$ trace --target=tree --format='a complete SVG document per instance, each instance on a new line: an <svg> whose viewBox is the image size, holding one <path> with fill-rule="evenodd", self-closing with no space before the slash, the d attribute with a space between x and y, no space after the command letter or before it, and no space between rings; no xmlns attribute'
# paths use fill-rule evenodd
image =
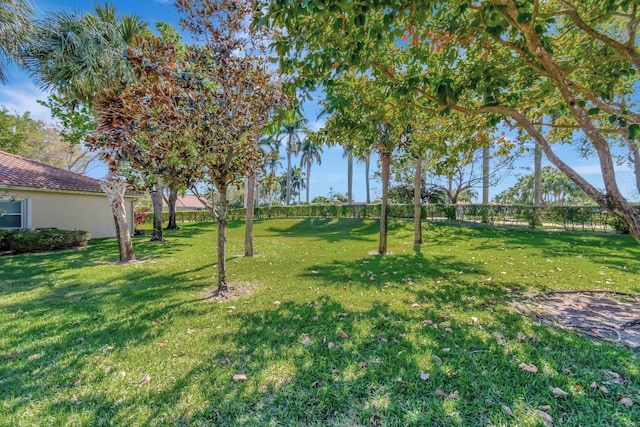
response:
<svg viewBox="0 0 640 427"><path fill-rule="evenodd" d="M412 102L417 96L428 101L424 107L473 115L487 115L492 125L501 120L522 129L540 145L547 159L565 174L601 206L616 214L629 228L631 234L640 242L640 215L619 190L615 174L611 133L626 135L634 142L640 134L640 114L634 109L633 98L640 68L640 54L636 46L639 11L630 1L566 0L555 2L492 0L477 2L471 0L402 2L398 0L368 2L330 0L317 7L303 7L299 2L262 2L270 25L286 29L275 45L285 72L296 70L295 82L300 88L315 89L317 82L325 85L348 72L359 72L385 78L388 87ZM560 130L568 131L573 140L583 136L597 155L605 187L604 191L597 189L557 154L553 144L563 139Z"/></svg>
<svg viewBox="0 0 640 427"><path fill-rule="evenodd" d="M274 199L274 187L278 185L276 172L278 167L281 166L280 161L281 160L279 151L280 145L280 141L271 134L266 134L260 139L260 144L262 151L262 156L264 159L264 167L267 172L263 178L262 185L266 192L269 208L272 204Z"/></svg>
<svg viewBox="0 0 640 427"><path fill-rule="evenodd" d="M55 91L59 95L70 101L92 107L96 101L118 98L112 93L133 77L122 52L133 36L146 30L146 24L136 16L118 16L114 7L107 4L101 7L98 3L94 14L79 15L62 12L54 13L35 23L31 41L24 51L25 62L32 75L42 89ZM120 262L124 263L136 260L127 221L124 200L126 183L119 173L120 162L124 157L121 144L100 147L99 157L107 162L109 169L107 178L102 187L110 201L113 213L119 249ZM91 141L98 141L102 136L98 135L87 143L90 149L98 148Z"/></svg>
<svg viewBox="0 0 640 427"><path fill-rule="evenodd" d="M248 0L204 0L200 2L185 0L176 0L176 7L183 16L180 21L183 28L190 31L199 45L189 46L186 57L187 68L176 73L169 69L167 73L172 79L178 80L188 95L177 107L176 121L163 122L163 126L175 126L182 130L184 135L190 139L199 163L201 176L216 189L219 195L219 203L215 213L218 224L218 292L225 292L228 287L226 272L226 228L228 221L228 191L230 186L252 173L263 164L257 139L261 131L270 121L273 108L282 104L281 94L274 90L274 74L268 67L266 44L270 35L265 31L249 28L253 11L253 3Z"/></svg>
<svg viewBox="0 0 640 427"><path fill-rule="evenodd" d="M353 149L347 146L343 147L343 158L347 158L347 200L349 204L353 203L353 162L354 158L353 153Z"/></svg>
<svg viewBox="0 0 640 427"><path fill-rule="evenodd" d="M31 25L30 25L32 10L27 0L3 0L0 4L0 83L6 83L6 74L8 64L12 62L22 63L22 55L21 51L28 41Z"/></svg>
<svg viewBox="0 0 640 427"><path fill-rule="evenodd" d="M296 151L301 154L300 167L306 167L306 203L310 202L309 196L310 188L311 165L315 162L319 165L321 164L321 157L323 150L321 145L315 142L313 142L311 138L304 138L299 144Z"/></svg>
<svg viewBox="0 0 640 427"><path fill-rule="evenodd" d="M307 120L294 111L289 111L287 115L282 122L280 130L277 136L278 139L283 138L285 139L285 147L287 159L287 179L285 188L286 190L286 197L284 201L285 205L289 205L291 201L292 166L292 157L296 152L296 147L298 147L306 137L305 135L307 131L305 127ZM301 137L301 133L304 135Z"/></svg>

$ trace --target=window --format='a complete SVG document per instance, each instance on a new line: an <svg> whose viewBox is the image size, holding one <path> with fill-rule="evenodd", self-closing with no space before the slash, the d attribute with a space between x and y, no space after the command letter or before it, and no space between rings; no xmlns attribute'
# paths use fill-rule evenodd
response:
<svg viewBox="0 0 640 427"><path fill-rule="evenodd" d="M29 199L0 199L0 228L9 228L11 229L30 228Z"/></svg>

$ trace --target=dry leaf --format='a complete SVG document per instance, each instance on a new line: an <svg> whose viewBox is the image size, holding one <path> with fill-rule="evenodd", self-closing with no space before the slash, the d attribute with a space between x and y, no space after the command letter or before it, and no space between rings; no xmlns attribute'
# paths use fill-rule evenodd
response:
<svg viewBox="0 0 640 427"><path fill-rule="evenodd" d="M459 397L459 393L456 389L454 392L450 393L447 397L448 399L453 400L457 399Z"/></svg>
<svg viewBox="0 0 640 427"><path fill-rule="evenodd" d="M568 396L568 393L561 389L557 387L554 387L552 390L553 393L556 398L559 398Z"/></svg>
<svg viewBox="0 0 640 427"><path fill-rule="evenodd" d="M150 381L150 376L147 372L147 374L145 374L143 378L140 380L139 385L143 385L149 383Z"/></svg>
<svg viewBox="0 0 640 427"><path fill-rule="evenodd" d="M328 350L329 348L330 350L335 348L335 344L332 342L331 342L327 343Z"/></svg>
<svg viewBox="0 0 640 427"><path fill-rule="evenodd" d="M107 351L111 351L114 350L114 346L108 346L104 349Z"/></svg>
<svg viewBox="0 0 640 427"><path fill-rule="evenodd" d="M339 329L337 333L340 338L344 338L343 339L348 337L348 336L344 331L340 330Z"/></svg>
<svg viewBox="0 0 640 427"><path fill-rule="evenodd" d="M40 358L40 354L33 354L29 356L28 355L28 360L36 360Z"/></svg>
<svg viewBox="0 0 640 427"><path fill-rule="evenodd" d="M80 405L82 402L82 401L78 399L76 395L73 395L70 400L72 401L70 402L76 405Z"/></svg>
<svg viewBox="0 0 640 427"><path fill-rule="evenodd" d="M538 368L533 364L528 364L522 363L518 366L523 370L532 373L536 373L538 372Z"/></svg>
<svg viewBox="0 0 640 427"><path fill-rule="evenodd" d="M581 388L583 387L579 385L575 385L574 387L573 385L573 390L575 390L576 392L580 392L584 389Z"/></svg>
<svg viewBox="0 0 640 427"><path fill-rule="evenodd" d="M358 363L358 366L361 368L365 368L367 367L367 363L363 362Z"/></svg>
<svg viewBox="0 0 640 427"><path fill-rule="evenodd" d="M162 347L161 348L166 346L166 342L158 342L157 345L158 347Z"/></svg>
<svg viewBox="0 0 640 427"><path fill-rule="evenodd" d="M436 355L432 355L432 359L435 363L439 365L442 364L442 359Z"/></svg>
<svg viewBox="0 0 640 427"><path fill-rule="evenodd" d="M228 312L233 312L231 311L235 310L236 307L234 306L229 306L226 308Z"/></svg>
<svg viewBox="0 0 640 427"><path fill-rule="evenodd" d="M548 411L552 408L551 407L550 405L541 405L536 408L542 411Z"/></svg>
<svg viewBox="0 0 640 427"><path fill-rule="evenodd" d="M439 389L436 389L436 395L441 397L445 397L448 395L445 392Z"/></svg>
<svg viewBox="0 0 640 427"><path fill-rule="evenodd" d="M236 382L241 381L245 381L247 380L247 376L243 374L235 374L234 376L233 374L232 380Z"/></svg>
<svg viewBox="0 0 640 427"><path fill-rule="evenodd" d="M505 413L512 417L514 416L512 411L508 406L504 405L503 405L501 407Z"/></svg>
<svg viewBox="0 0 640 427"><path fill-rule="evenodd" d="M429 373L425 373L421 371L420 374L420 378L424 381L428 380L430 378L430 374Z"/></svg>
<svg viewBox="0 0 640 427"><path fill-rule="evenodd" d="M400 383L401 384L405 384L405 381L400 377L399 376L396 380L396 382Z"/></svg>
<svg viewBox="0 0 640 427"><path fill-rule="evenodd" d="M471 317L471 318L473 322L474 323L478 323L478 318L474 316Z"/></svg>
<svg viewBox="0 0 640 427"><path fill-rule="evenodd" d="M553 423L553 418L547 413L541 410L537 409L536 408L535 413L540 416L545 423L545 424L549 424L552 425Z"/></svg>
<svg viewBox="0 0 640 427"><path fill-rule="evenodd" d="M571 370L567 368L563 367L562 370L563 374L569 375L571 372Z"/></svg>
<svg viewBox="0 0 640 427"><path fill-rule="evenodd" d="M120 371L119 374L121 377L125 377L126 376L126 372L124 371Z"/></svg>
<svg viewBox="0 0 640 427"><path fill-rule="evenodd" d="M619 403L628 407L634 406L632 405L634 404L633 400L627 397L624 397L620 399Z"/></svg>
<svg viewBox="0 0 640 427"><path fill-rule="evenodd" d="M595 390L596 389L598 388L598 385L595 381L591 383L590 388Z"/></svg>
<svg viewBox="0 0 640 427"><path fill-rule="evenodd" d="M311 320L313 321L317 321L319 318L317 315L315 316L313 316Z"/></svg>
<svg viewBox="0 0 640 427"><path fill-rule="evenodd" d="M446 347L448 348L442 348L442 350L443 352L448 353L451 351L451 348L450 348Z"/></svg>
<svg viewBox="0 0 640 427"><path fill-rule="evenodd" d="M518 334L518 338L521 343L522 343L526 342L527 338L527 337L524 333L520 332Z"/></svg>
<svg viewBox="0 0 640 427"><path fill-rule="evenodd" d="M311 385L311 387L315 388L316 387L319 385L320 381L314 381Z"/></svg>
<svg viewBox="0 0 640 427"><path fill-rule="evenodd" d="M380 337L379 339L378 337L378 342L380 343L384 343L383 344L388 342L388 340L382 337Z"/></svg>
<svg viewBox="0 0 640 427"><path fill-rule="evenodd" d="M281 305L281 302L279 301L274 301L274 305L277 307Z"/></svg>
<svg viewBox="0 0 640 427"><path fill-rule="evenodd" d="M86 340L85 339L84 337L80 337L77 339L78 343L82 343Z"/></svg>
<svg viewBox="0 0 640 427"><path fill-rule="evenodd" d="M503 335L498 335L496 339L497 339L498 346L499 345L505 345L506 343L505 339Z"/></svg>
<svg viewBox="0 0 640 427"><path fill-rule="evenodd" d="M312 342L309 336L305 334L304 333L301 343L304 346L309 346Z"/></svg>
<svg viewBox="0 0 640 427"><path fill-rule="evenodd" d="M192 334L194 331L195 333L195 331L191 329L187 329L187 334Z"/></svg>
<svg viewBox="0 0 640 427"><path fill-rule="evenodd" d="M378 422L380 419L380 417L376 414L374 414L369 420L371 424L373 427L377 427L378 426Z"/></svg>
<svg viewBox="0 0 640 427"><path fill-rule="evenodd" d="M451 332L453 332L452 328L448 327L447 326L444 330L447 332L453 333Z"/></svg>
<svg viewBox="0 0 640 427"><path fill-rule="evenodd" d="M602 393L607 394L608 392L608 390L606 386L602 385L603 386L599 386L599 389Z"/></svg>
<svg viewBox="0 0 640 427"><path fill-rule="evenodd" d="M82 380L83 379L79 378L74 382L74 386L79 386L81 384Z"/></svg>
<svg viewBox="0 0 640 427"><path fill-rule="evenodd" d="M410 306L413 308L420 308L420 304L416 303L414 303Z"/></svg>

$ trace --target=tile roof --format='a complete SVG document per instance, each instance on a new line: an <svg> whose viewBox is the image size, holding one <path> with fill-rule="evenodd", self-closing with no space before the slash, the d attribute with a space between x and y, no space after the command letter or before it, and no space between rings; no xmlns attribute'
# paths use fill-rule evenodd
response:
<svg viewBox="0 0 640 427"><path fill-rule="evenodd" d="M183 196L179 196L176 201L176 207L180 207L194 209L206 209L206 206L194 195L185 195ZM163 198L163 207L167 207L166 203Z"/></svg>
<svg viewBox="0 0 640 427"><path fill-rule="evenodd" d="M102 192L100 185L100 180L81 175L68 171L40 163L26 158L0 151L0 186L26 187L40 189L77 191L90 192Z"/></svg>

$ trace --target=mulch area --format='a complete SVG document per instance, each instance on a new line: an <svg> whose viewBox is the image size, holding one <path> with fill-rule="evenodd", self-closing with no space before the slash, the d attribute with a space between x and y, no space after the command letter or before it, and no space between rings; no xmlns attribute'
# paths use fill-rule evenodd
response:
<svg viewBox="0 0 640 427"><path fill-rule="evenodd" d="M597 339L611 342L628 347L636 353L640 353L640 295L636 295L609 291L563 291L549 294L537 295L514 303L515 308L525 315L536 316L541 323L553 324L580 331Z"/></svg>

